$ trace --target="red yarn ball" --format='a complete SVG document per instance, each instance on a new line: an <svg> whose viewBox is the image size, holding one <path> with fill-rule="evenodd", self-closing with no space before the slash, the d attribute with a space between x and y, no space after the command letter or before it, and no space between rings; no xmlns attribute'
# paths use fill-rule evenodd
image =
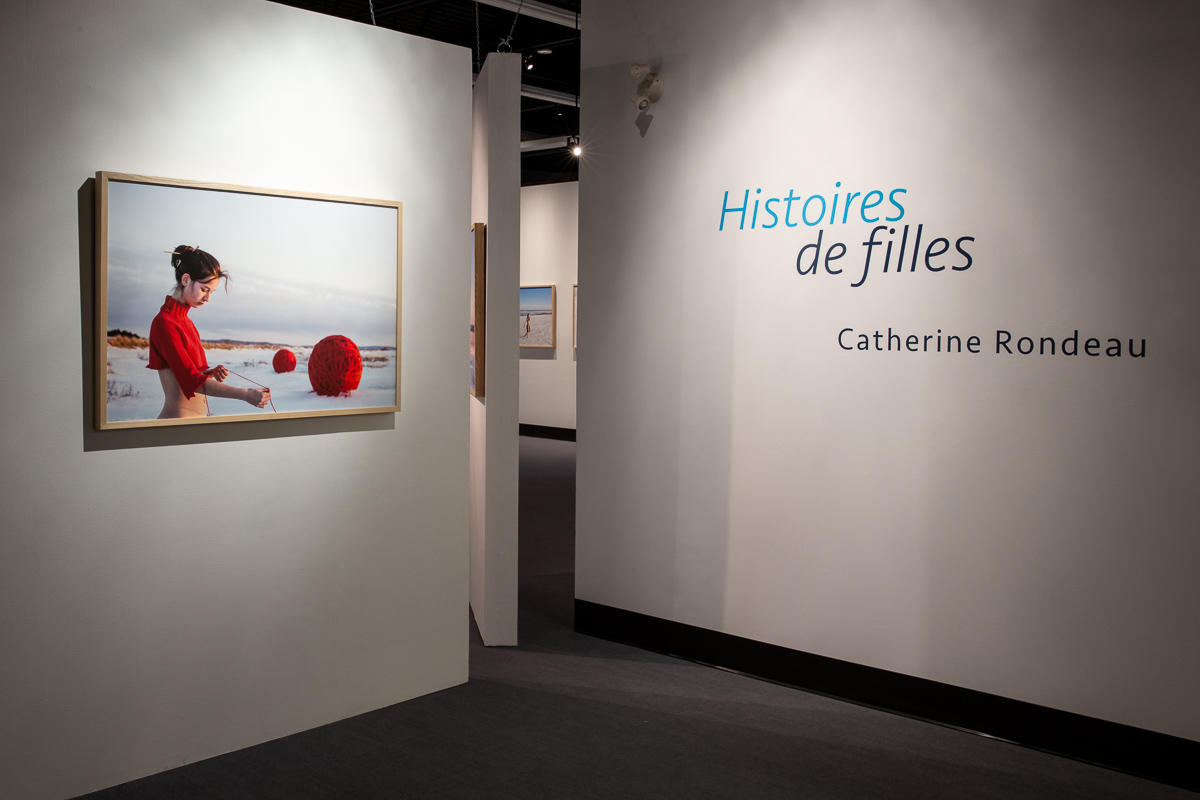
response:
<svg viewBox="0 0 1200 800"><path fill-rule="evenodd" d="M282 349L275 353L272 364L275 372L280 373L290 372L294 371L297 365L297 360L294 354L290 350Z"/></svg>
<svg viewBox="0 0 1200 800"><path fill-rule="evenodd" d="M359 386L363 370L361 355L355 343L345 336L333 335L322 339L313 349L308 360L308 375L313 389L318 395L335 396L351 392Z"/></svg>

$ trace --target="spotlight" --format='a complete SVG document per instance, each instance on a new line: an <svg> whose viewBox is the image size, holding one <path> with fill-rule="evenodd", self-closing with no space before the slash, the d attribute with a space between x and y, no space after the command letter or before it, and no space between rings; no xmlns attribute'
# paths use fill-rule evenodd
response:
<svg viewBox="0 0 1200 800"><path fill-rule="evenodd" d="M548 48L543 48L538 50L537 49L537 53L541 55L550 55L553 51Z"/></svg>
<svg viewBox="0 0 1200 800"><path fill-rule="evenodd" d="M532 56L525 56L523 60L524 68L528 71L532 70L534 65Z"/></svg>
<svg viewBox="0 0 1200 800"><path fill-rule="evenodd" d="M582 149L578 137L570 136L568 138L567 145L573 155L577 157L582 155Z"/></svg>
<svg viewBox="0 0 1200 800"><path fill-rule="evenodd" d="M659 100L663 93L663 82L659 74L653 72L650 64L632 64L631 69L631 74L640 81L635 94L630 97L639 112L644 113L648 112L651 105Z"/></svg>

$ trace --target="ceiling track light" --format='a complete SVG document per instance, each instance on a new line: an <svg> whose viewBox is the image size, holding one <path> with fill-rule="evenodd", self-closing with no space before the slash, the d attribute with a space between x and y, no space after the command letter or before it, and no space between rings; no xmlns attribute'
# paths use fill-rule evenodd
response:
<svg viewBox="0 0 1200 800"><path fill-rule="evenodd" d="M567 140L567 146L573 156L577 157L582 155L582 149L579 138L576 136L569 136Z"/></svg>

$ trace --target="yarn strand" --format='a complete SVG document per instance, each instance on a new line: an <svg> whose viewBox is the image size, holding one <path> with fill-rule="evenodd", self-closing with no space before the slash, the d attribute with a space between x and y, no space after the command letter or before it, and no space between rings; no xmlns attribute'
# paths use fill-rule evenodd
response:
<svg viewBox="0 0 1200 800"><path fill-rule="evenodd" d="M229 373L258 386L262 388L269 388L264 385L246 377L226 367ZM208 396L207 392L204 392L206 407L206 416L212 416L208 400ZM268 399L274 414L278 412L273 403L273 399Z"/></svg>
<svg viewBox="0 0 1200 800"><path fill-rule="evenodd" d="M233 370L229 370L230 373L262 388L269 388L264 385L237 373ZM269 402L274 413L278 413L273 403L273 399L269 399Z"/></svg>

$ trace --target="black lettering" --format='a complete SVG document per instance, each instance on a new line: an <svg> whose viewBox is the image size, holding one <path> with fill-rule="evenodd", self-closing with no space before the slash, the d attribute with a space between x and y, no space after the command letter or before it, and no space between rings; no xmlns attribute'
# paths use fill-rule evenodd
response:
<svg viewBox="0 0 1200 800"><path fill-rule="evenodd" d="M1135 352L1134 350L1133 339L1129 339L1129 351L1130 357L1138 358L1145 357L1146 343L1145 339L1141 339L1141 352Z"/></svg>
<svg viewBox="0 0 1200 800"><path fill-rule="evenodd" d="M819 232L816 244L808 244L802 247L797 256L797 270L800 275L815 274L817 269L818 260L823 236L823 228ZM814 249L812 260L811 269L802 268L801 263L805 253L810 248Z"/></svg>
<svg viewBox="0 0 1200 800"><path fill-rule="evenodd" d="M935 338L931 335L925 335L923 343L923 349L926 353L928 350L928 344L930 339Z"/></svg>
<svg viewBox="0 0 1200 800"><path fill-rule="evenodd" d="M909 335L905 341L905 345L908 350L914 352L918 351L919 337L915 335Z"/></svg>
<svg viewBox="0 0 1200 800"><path fill-rule="evenodd" d="M897 347L896 346L897 351L901 351L901 341L899 336L892 333L892 330L889 326L888 333L888 351L891 351L892 347L891 343L893 338L894 340L895 338Z"/></svg>
<svg viewBox="0 0 1200 800"><path fill-rule="evenodd" d="M949 250L949 240L939 237L930 242L925 254L925 264L928 270L933 271L943 271L946 266L937 267L933 267L930 262L931 258L942 255ZM944 244L941 249L934 251L939 242Z"/></svg>
<svg viewBox="0 0 1200 800"><path fill-rule="evenodd" d="M1028 354L1032 353L1034 346L1032 339L1029 337L1021 337L1017 343L1018 352L1022 354ZM1023 342L1028 342L1028 350L1024 349Z"/></svg>
<svg viewBox="0 0 1200 800"><path fill-rule="evenodd" d="M883 349L880 343L880 339L882 338L882 334L877 330L874 335L876 350L881 351Z"/></svg>
<svg viewBox="0 0 1200 800"><path fill-rule="evenodd" d="M961 338L956 335L952 335L947 337L946 347L946 351L950 353L951 342L957 342L957 352L962 353L962 347Z"/></svg>
<svg viewBox="0 0 1200 800"><path fill-rule="evenodd" d="M858 282L851 284L851 288L856 288L864 284L868 274L874 245L875 247L883 243L876 240L875 237L878 232L882 230L886 230L888 226L884 225L879 225L874 228L871 233L868 241L862 243L867 249L864 265L864 271L862 276Z"/></svg>
<svg viewBox="0 0 1200 800"><path fill-rule="evenodd" d="M1098 339L1090 338L1085 341L1084 349L1087 355L1092 356L1099 356L1099 351L1100 343ZM1092 352L1092 349L1096 349L1098 352Z"/></svg>
<svg viewBox="0 0 1200 800"><path fill-rule="evenodd" d="M865 334L859 334L859 338L860 340L857 346L860 350L870 350L870 341L868 335L864 333Z"/></svg>
<svg viewBox="0 0 1200 800"><path fill-rule="evenodd" d="M845 328L840 331L838 337L838 342L840 346L844 349L849 350L854 349L843 344L842 337L846 332L852 332L853 328Z"/></svg>
<svg viewBox="0 0 1200 800"><path fill-rule="evenodd" d="M1120 340L1111 338L1107 340L1111 345L1106 350L1106 355L1110 357L1120 357L1122 349Z"/></svg>
<svg viewBox="0 0 1200 800"><path fill-rule="evenodd" d="M999 354L1002 346L1011 355L1012 351L1008 344L1011 340L1012 333L1002 330L997 330L997 338L996 353ZM1003 334L1003 340L1000 338Z"/></svg>
<svg viewBox="0 0 1200 800"><path fill-rule="evenodd" d="M901 273L903 270L903 263L908 235L909 225L905 224L902 234L902 239L897 261L897 273Z"/></svg>
<svg viewBox="0 0 1200 800"><path fill-rule="evenodd" d="M842 270L831 270L829 261L838 259L842 257L846 254L847 250L844 244L839 242L834 244L827 250L825 258L825 269L830 275L841 274ZM834 255L835 248L841 248L837 255Z"/></svg>
<svg viewBox="0 0 1200 800"><path fill-rule="evenodd" d="M967 346L968 352L977 354L980 352L979 348L981 344L981 339L977 336L970 336L967 341Z"/></svg>
<svg viewBox="0 0 1200 800"><path fill-rule="evenodd" d="M1048 341L1050 345L1050 354L1055 356L1055 349L1056 343L1054 339L1050 337L1042 337L1040 340L1040 354L1045 354L1045 346Z"/></svg>
<svg viewBox="0 0 1200 800"><path fill-rule="evenodd" d="M920 250L921 239L923 230L923 224L919 224L918 227L914 243L914 247L911 265L910 272L915 272L916 265Z"/></svg>
<svg viewBox="0 0 1200 800"><path fill-rule="evenodd" d="M964 250L962 246L962 241L975 241L975 237L969 236L965 236L959 238L956 242L955 248L961 255L965 256L967 260L965 265L961 266L953 266L951 270L958 271L965 271L969 269L973 263L973 259L970 253Z"/></svg>
<svg viewBox="0 0 1200 800"><path fill-rule="evenodd" d="M1075 330L1073 336L1065 338L1062 342L1061 351L1063 355L1072 356L1078 355L1078 346L1079 342L1078 337L1078 330ZM1068 352L1068 344L1071 344L1071 350Z"/></svg>

